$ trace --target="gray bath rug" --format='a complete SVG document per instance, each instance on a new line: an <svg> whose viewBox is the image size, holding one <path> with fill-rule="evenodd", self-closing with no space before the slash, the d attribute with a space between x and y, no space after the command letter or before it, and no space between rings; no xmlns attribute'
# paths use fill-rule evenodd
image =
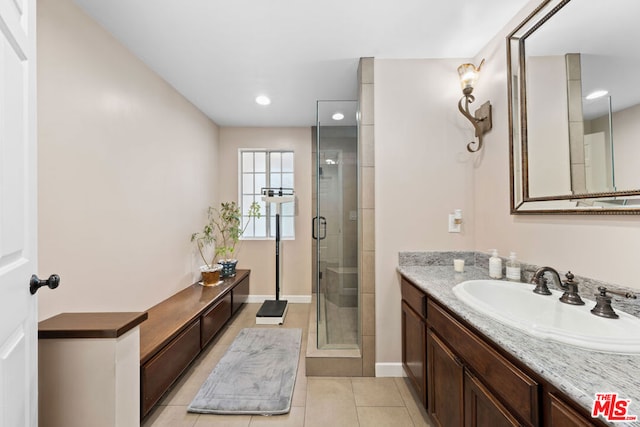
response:
<svg viewBox="0 0 640 427"><path fill-rule="evenodd" d="M289 413L299 359L302 329L266 328L244 328L240 332L202 386L188 408L188 412L216 414L252 414L273 415Z"/></svg>

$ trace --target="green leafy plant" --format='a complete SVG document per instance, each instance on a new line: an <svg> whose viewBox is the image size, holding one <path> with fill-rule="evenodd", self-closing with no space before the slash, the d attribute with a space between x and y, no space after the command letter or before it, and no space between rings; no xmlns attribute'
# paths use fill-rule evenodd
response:
<svg viewBox="0 0 640 427"><path fill-rule="evenodd" d="M242 214L239 207L235 201L230 202L222 202L219 208L212 207L208 207L207 214L207 222L202 231L191 234L191 241L196 243L201 257L208 268L213 268L217 259L222 260L226 260L233 259L237 248L237 244L252 218L261 218L260 206L257 202L253 202L249 207L247 214L248 220L243 226L242 221ZM214 254L210 261L205 257L204 252L205 247L214 244L215 248Z"/></svg>

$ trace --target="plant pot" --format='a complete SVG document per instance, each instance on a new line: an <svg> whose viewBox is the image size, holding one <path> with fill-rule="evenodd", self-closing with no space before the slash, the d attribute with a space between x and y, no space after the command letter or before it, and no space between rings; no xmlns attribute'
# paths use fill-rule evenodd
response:
<svg viewBox="0 0 640 427"><path fill-rule="evenodd" d="M222 266L217 265L211 268L204 266L201 267L202 285L205 286L213 286L217 285L220 281L221 276Z"/></svg>
<svg viewBox="0 0 640 427"><path fill-rule="evenodd" d="M218 262L221 266L222 268L221 277L225 278L228 277L234 277L236 274L236 267L238 260L223 260Z"/></svg>

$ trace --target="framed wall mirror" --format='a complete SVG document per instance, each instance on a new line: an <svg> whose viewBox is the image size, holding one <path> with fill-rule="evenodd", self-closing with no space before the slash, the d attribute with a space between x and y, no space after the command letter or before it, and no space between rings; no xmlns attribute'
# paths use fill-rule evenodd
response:
<svg viewBox="0 0 640 427"><path fill-rule="evenodd" d="M507 64L509 101L511 200L511 214L541 213L564 214L640 214L640 83L640 50L637 45L640 35L637 19L640 14L640 0L619 0L612 2L597 0L545 0L531 15L507 36Z"/></svg>

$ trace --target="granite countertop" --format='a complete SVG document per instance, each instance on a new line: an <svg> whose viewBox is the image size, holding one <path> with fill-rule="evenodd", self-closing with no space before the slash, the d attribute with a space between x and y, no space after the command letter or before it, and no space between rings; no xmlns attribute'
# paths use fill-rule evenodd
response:
<svg viewBox="0 0 640 427"><path fill-rule="evenodd" d="M627 414L640 416L640 355L612 354L582 349L553 341L534 337L512 327L500 323L459 301L452 291L452 287L465 280L488 279L488 272L486 268L474 265L473 259L466 255L467 261L463 274L454 272L452 264L448 265L400 265L397 270L403 275L452 311L464 319L531 369L585 408L590 412L596 392L617 392L620 399L631 399ZM640 422L615 423L618 426L640 426Z"/></svg>

